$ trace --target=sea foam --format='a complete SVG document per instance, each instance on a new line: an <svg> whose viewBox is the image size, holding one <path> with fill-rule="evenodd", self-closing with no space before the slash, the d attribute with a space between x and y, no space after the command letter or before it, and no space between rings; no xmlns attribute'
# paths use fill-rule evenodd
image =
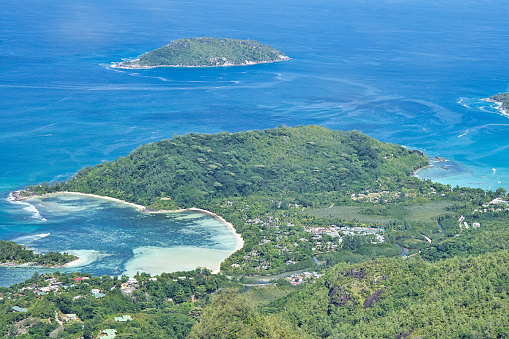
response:
<svg viewBox="0 0 509 339"><path fill-rule="evenodd" d="M13 241L20 244L26 245L43 238L48 236L52 233L44 233L42 234L37 234L22 236L16 238L11 241Z"/></svg>
<svg viewBox="0 0 509 339"><path fill-rule="evenodd" d="M47 221L40 213L38 209L33 205L25 201L20 201L16 200L12 194L12 192L7 199L10 202L14 204L26 206L22 208L24 210L31 214L30 218L39 219L45 221Z"/></svg>

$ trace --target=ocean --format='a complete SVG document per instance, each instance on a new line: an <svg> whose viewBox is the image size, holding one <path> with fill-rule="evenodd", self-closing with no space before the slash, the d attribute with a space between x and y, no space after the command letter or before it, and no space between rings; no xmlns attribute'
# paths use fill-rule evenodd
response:
<svg viewBox="0 0 509 339"><path fill-rule="evenodd" d="M494 105L480 99L508 90L509 23L501 13L508 13L509 3L501 0L473 1L386 0L342 1L192 1L106 1L90 0L85 3L25 0L0 8L0 239L19 241L38 250L85 251L90 259L84 266L73 268L98 274L132 273L138 258L150 248L176 251L181 246L231 252L234 247L233 235L215 224L209 215L179 221L177 216L145 216L131 208L108 202L73 197L73 201L30 201L31 205L13 204L7 200L10 191L45 181L65 180L82 168L124 156L140 145L190 132L211 133L223 131L233 132L277 127L316 124L339 130L359 130L382 141L395 143L448 159L446 170L441 163L419 172L419 176L447 184L495 189L499 187L509 188L508 116L501 114ZM203 68L164 68L148 70L123 70L111 68L111 63L134 57L180 38L201 36L253 39L280 49L293 59L286 62L237 67ZM30 276L34 270L0 268L0 285L8 285ZM123 239L125 247L108 247L107 243L96 243L108 234ZM170 230L163 243L150 229L154 225ZM69 209L69 204L88 208ZM128 237L129 231L143 236ZM216 239L227 239L224 246Z"/></svg>

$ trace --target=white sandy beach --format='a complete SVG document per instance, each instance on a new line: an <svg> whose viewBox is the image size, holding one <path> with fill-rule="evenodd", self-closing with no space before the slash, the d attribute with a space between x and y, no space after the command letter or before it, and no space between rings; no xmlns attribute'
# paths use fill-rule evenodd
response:
<svg viewBox="0 0 509 339"><path fill-rule="evenodd" d="M146 272L152 275L157 275L166 272L184 271L193 270L197 267L205 267L210 269L214 273L220 272L220 265L232 252L229 250L223 250L193 247L175 247L171 248L151 247L140 247L133 250L134 254L134 258L129 261L125 264L125 274L132 276L139 272ZM171 266L171 270L167 269Z"/></svg>
<svg viewBox="0 0 509 339"><path fill-rule="evenodd" d="M57 192L55 193L51 193L50 195L68 194L84 196L102 199L121 203L129 205L143 211L147 208L144 206L133 203L128 202L120 199L92 194L81 193L77 192Z"/></svg>
<svg viewBox="0 0 509 339"><path fill-rule="evenodd" d="M62 266L64 267L79 267L88 265L95 261L100 259L108 255L95 250L71 250L69 251L65 251L69 254L76 255L77 259L66 264Z"/></svg>

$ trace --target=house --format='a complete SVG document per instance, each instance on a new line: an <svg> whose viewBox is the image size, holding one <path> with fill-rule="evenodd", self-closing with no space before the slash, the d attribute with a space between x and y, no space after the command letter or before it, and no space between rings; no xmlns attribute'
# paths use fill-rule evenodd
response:
<svg viewBox="0 0 509 339"><path fill-rule="evenodd" d="M138 284L138 283L137 279L136 279L132 277L128 279L127 284L130 285L134 285Z"/></svg>
<svg viewBox="0 0 509 339"><path fill-rule="evenodd" d="M77 320L78 319L76 314L66 314L64 318L65 320L69 321L73 320Z"/></svg>
<svg viewBox="0 0 509 339"><path fill-rule="evenodd" d="M114 320L118 322L122 322L131 321L132 319L130 315L123 315L120 317L114 317Z"/></svg>
<svg viewBox="0 0 509 339"><path fill-rule="evenodd" d="M95 294L94 295L94 296L96 299L105 297L107 295L103 293L97 293Z"/></svg>
<svg viewBox="0 0 509 339"><path fill-rule="evenodd" d="M22 308L18 306L15 306L11 308L12 311L17 313L21 312L22 313L26 313L28 310L26 308Z"/></svg>
<svg viewBox="0 0 509 339"><path fill-rule="evenodd" d="M100 292L100 290L98 289L92 289L91 292L91 294L95 294L94 295Z"/></svg>
<svg viewBox="0 0 509 339"><path fill-rule="evenodd" d="M100 332L103 334L105 334L99 338L107 339L116 337L116 335L117 331L114 329L105 329Z"/></svg>

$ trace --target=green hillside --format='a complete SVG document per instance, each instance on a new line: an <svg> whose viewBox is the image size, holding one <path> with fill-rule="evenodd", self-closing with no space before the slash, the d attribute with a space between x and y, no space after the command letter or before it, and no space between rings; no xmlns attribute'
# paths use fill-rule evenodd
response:
<svg viewBox="0 0 509 339"><path fill-rule="evenodd" d="M283 127L267 130L236 133L200 134L188 134L141 146L126 157L83 169L68 182L50 187L49 191L63 190L104 195L156 208L198 207L218 198L229 198L259 195L273 197L283 197L303 203L306 195L330 194L374 188L379 190L382 185L388 189L419 182L410 176L414 170L427 165L428 160L422 153L408 150L398 145L382 143L359 132L348 132L334 131L316 126L291 128ZM31 187L37 192L42 187Z"/></svg>
<svg viewBox="0 0 509 339"><path fill-rule="evenodd" d="M421 152L408 150L398 145L382 143L357 131L341 132L315 126L301 126L237 133L189 134L141 146L126 157L83 169L67 182L33 186L18 196L64 191L74 191L114 197L158 209L201 207L220 215L233 224L245 241L243 248L235 252L221 264L221 274L216 275L199 268L190 272L163 273L155 280L145 273L137 274L136 292L125 293L126 277L94 277L69 286L80 274L62 275L55 273L54 278L68 287L44 295L27 287L53 285L49 276L36 276L24 283L0 290L6 298L0 301L0 334L4 336L46 337L59 331L62 338L95 337L104 329L116 329L119 337L272 338L509 338L508 304L509 212L505 190L501 187L494 192L422 181L412 176L413 170L427 165L428 160ZM80 319L59 325L56 318L74 312ZM318 272L301 281L289 276L303 271ZM121 324L114 318L127 313L135 320ZM251 286L259 279L275 283L269 286ZM91 295L92 288L100 289L104 295L98 298ZM14 306L26 308L26 312L11 312ZM402 258L402 248L409 252Z"/></svg>
<svg viewBox="0 0 509 339"><path fill-rule="evenodd" d="M509 296L508 292L509 278L507 266L509 251L502 251L465 259L456 258L433 263L426 262L421 259L380 259L360 264L340 264L331 269L317 281L274 301L267 306L256 307L255 300L244 295L230 296L228 305L224 306L224 297L220 297L204 312L199 324L195 325L191 333L193 338L227 338L220 332L226 329L226 333L236 333L238 338L246 334L251 337L294 337L297 332L300 338L405 338L407 334L409 338L509 338ZM280 336L274 331L264 336L251 334L263 323L270 323L278 317L286 333ZM239 299L246 310L235 317L223 318L224 314L230 315L240 308Z"/></svg>
<svg viewBox="0 0 509 339"><path fill-rule="evenodd" d="M180 39L171 42L167 45L139 56L136 60L118 63L115 67L126 68L146 68L172 66L177 67L204 67L244 65L282 61L290 59L282 52L270 46L265 45L253 40L225 39L220 39L204 37L189 39Z"/></svg>

